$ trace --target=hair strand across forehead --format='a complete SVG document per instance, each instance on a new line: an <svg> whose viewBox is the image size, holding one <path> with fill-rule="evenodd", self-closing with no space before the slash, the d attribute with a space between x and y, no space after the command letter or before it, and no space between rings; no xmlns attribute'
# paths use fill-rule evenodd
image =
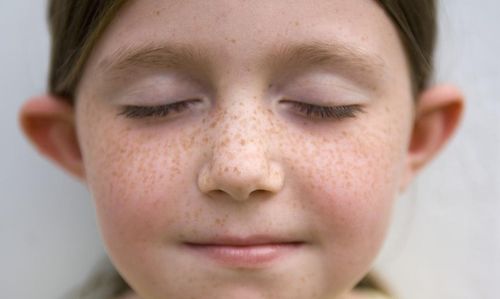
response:
<svg viewBox="0 0 500 299"><path fill-rule="evenodd" d="M433 70L433 57L436 41L437 23L436 0L421 0L417 1L405 0L379 0L379 2L393 22L397 28L406 50L408 59L411 67L411 73L413 85L413 91L415 95L426 88Z"/></svg>
<svg viewBox="0 0 500 299"><path fill-rule="evenodd" d="M52 43L51 58L49 76L49 86L50 92L70 101L73 101L75 90L79 80L82 75L85 63L98 40L106 28L119 10L127 0L88 0L84 1L62 0L53 0L49 2L49 23L52 39Z"/></svg>

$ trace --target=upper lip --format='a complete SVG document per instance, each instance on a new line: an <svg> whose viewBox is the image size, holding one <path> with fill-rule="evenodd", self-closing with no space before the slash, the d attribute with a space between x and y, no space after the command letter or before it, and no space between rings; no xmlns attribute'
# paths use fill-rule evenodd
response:
<svg viewBox="0 0 500 299"><path fill-rule="evenodd" d="M228 235L224 236L219 236L211 238L201 241L185 242L190 245L201 245L210 246L208 245L216 246L214 245L223 246L249 246L268 245L275 244L294 243L296 244L303 243L302 241L279 237L266 235L262 235L240 236L235 236Z"/></svg>

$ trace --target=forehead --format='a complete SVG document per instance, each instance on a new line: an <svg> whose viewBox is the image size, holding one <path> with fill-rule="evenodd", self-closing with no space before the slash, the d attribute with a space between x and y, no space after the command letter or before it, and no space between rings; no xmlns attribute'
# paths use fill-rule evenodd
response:
<svg viewBox="0 0 500 299"><path fill-rule="evenodd" d="M406 66L404 53L395 28L376 1L368 0L275 0L271 1L259 0L215 0L211 1L193 0L176 1L172 0L142 0L129 2L117 15L101 39L89 62L94 67L111 64L121 56L126 56L128 50L132 55L151 45L156 48L166 45L189 45L204 57L209 57L211 63L218 66L220 72L230 73L235 64L250 71L257 66L267 65L263 58L275 57L288 45L329 44L334 48L339 44L340 54L360 53L365 55L355 55L355 60L362 61L361 66L372 60L374 66L384 66L386 75L396 73L401 65ZM367 59L357 59L363 56Z"/></svg>
<svg viewBox="0 0 500 299"><path fill-rule="evenodd" d="M271 1L261 0L214 0L210 1L196 0L142 0L140 1L130 1L121 12L116 23L122 23L128 31L137 29L145 25L163 29L161 33L168 33L172 35L182 32L193 34L199 38L211 36L210 40L219 37L225 38L238 37L241 33L245 33L244 39L251 40L258 37L262 43L269 42L281 37L301 37L307 33L302 29L311 29L327 25L329 31L336 29L338 35L347 36L367 28L367 32L384 30L389 21L381 7L374 0L275 0ZM213 36L212 32L216 32L223 36ZM175 37L181 39L188 36L179 35ZM367 36L357 36L363 39Z"/></svg>

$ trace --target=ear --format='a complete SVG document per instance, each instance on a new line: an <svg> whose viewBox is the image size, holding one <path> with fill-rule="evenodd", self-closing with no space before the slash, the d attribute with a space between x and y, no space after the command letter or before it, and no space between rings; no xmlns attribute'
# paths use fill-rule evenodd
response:
<svg viewBox="0 0 500 299"><path fill-rule="evenodd" d="M407 154L407 163L405 171L405 175L400 187L401 192L405 189L422 167L432 160L448 141L456 130L463 114L464 104L463 96L459 90L452 86L444 85L439 85L428 89L420 95L417 103L413 130L411 136Z"/></svg>
<svg viewBox="0 0 500 299"><path fill-rule="evenodd" d="M19 118L20 125L24 133L40 153L44 155L67 171L74 175L80 179L84 179L84 170L80 148L78 142L75 123L74 110L73 106L67 100L49 95L44 95L38 97L32 98L23 105L20 111Z"/></svg>

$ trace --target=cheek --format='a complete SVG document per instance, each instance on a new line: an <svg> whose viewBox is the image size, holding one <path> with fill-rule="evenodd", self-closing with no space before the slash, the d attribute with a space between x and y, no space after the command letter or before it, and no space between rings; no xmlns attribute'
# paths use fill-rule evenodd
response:
<svg viewBox="0 0 500 299"><path fill-rule="evenodd" d="M170 237L168 228L177 223L182 211L186 211L187 202L178 197L188 189L188 183L193 180L187 175L189 171L188 162L190 156L186 150L190 140L179 136L193 136L193 134L172 130L172 133L160 128L128 128L124 122L116 119L104 120L88 114L81 120L87 124L80 133L88 185L94 199L101 232L110 252L121 254L144 252L148 243L159 243Z"/></svg>
<svg viewBox="0 0 500 299"><path fill-rule="evenodd" d="M301 187L297 192L302 194L304 209L310 213L310 218L321 241L326 254L330 255L331 267L348 264L347 271L355 271L370 264L383 241L394 200L404 159L404 131L392 129L386 121L377 126L375 122L349 132L337 134L331 138L325 138L320 141L316 139L309 142L296 143L306 145L300 151L302 157L297 157L301 162L295 164L295 170L298 181L295 185Z"/></svg>
<svg viewBox="0 0 500 299"><path fill-rule="evenodd" d="M385 225L385 221L388 217L394 195L394 188L390 178L395 179L395 171L381 160L365 156L354 150L345 152L336 152L337 157L323 164L323 168L313 178L322 184L313 188L312 193L317 200L314 204L317 214L321 216L317 218L317 224L329 231L338 239L334 240L336 245L346 248L356 248L351 245L364 243L367 245L378 241Z"/></svg>

